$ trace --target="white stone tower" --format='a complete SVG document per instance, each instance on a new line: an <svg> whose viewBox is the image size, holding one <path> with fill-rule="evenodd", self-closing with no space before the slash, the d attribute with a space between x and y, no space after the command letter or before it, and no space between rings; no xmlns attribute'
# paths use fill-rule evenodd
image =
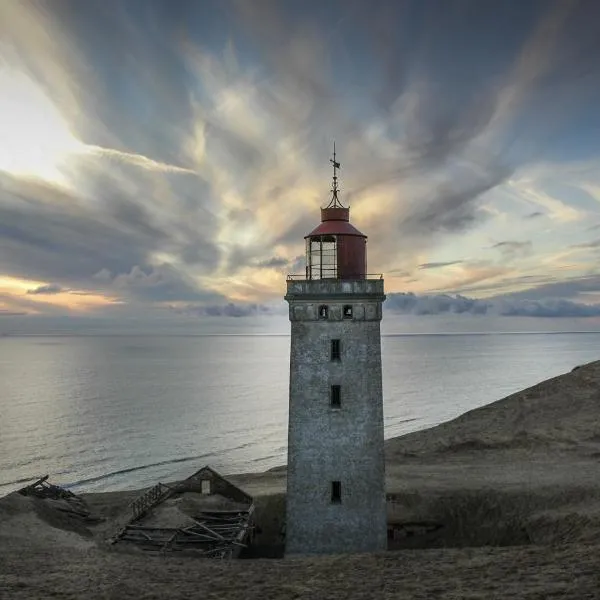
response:
<svg viewBox="0 0 600 600"><path fill-rule="evenodd" d="M326 208L321 209L321 224L306 236L306 273L302 276L289 276L287 283L291 338L286 525L286 555L303 554L382 551L386 548L386 521L380 324L384 294L384 282L382 276L368 276L366 266L366 237L349 223L349 208L343 207L338 198L336 154L334 146L332 199Z"/></svg>

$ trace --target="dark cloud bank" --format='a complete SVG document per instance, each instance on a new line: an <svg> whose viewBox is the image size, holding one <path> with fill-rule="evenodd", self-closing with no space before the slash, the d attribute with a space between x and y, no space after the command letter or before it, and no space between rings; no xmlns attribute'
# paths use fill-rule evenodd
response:
<svg viewBox="0 0 600 600"><path fill-rule="evenodd" d="M600 316L600 304L584 304L565 299L534 299L505 297L501 298L480 300L458 295L417 295L410 293L389 293L385 305L386 310L403 314L426 315L450 314L457 315L487 315L516 317L520 316L553 318L596 317Z"/></svg>

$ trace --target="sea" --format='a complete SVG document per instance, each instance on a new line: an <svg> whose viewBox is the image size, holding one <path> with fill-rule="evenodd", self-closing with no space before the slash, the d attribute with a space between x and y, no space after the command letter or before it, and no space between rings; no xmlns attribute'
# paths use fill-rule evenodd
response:
<svg viewBox="0 0 600 600"><path fill-rule="evenodd" d="M289 359L289 335L96 335L0 336L0 496L48 473L52 481L75 491L107 491L139 488L185 477L207 464L225 474L264 471L286 463ZM389 438L435 425L600 357L600 333L503 333L483 334L383 335L382 340L385 434Z"/></svg>

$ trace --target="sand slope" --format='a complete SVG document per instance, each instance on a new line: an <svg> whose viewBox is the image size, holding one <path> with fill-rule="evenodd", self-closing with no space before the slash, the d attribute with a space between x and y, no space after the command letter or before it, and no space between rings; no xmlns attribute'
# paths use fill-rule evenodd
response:
<svg viewBox="0 0 600 600"><path fill-rule="evenodd" d="M588 450L600 458L600 360L580 367L569 373L551 379L486 406L470 411L451 421L432 428L389 440L386 445L388 460L393 462L395 458L403 455L493 449L535 448L568 450L573 449Z"/></svg>

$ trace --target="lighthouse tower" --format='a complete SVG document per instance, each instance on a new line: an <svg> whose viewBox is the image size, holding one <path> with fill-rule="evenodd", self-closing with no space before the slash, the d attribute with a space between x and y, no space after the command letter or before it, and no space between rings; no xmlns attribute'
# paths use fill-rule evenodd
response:
<svg viewBox="0 0 600 600"><path fill-rule="evenodd" d="M291 340L286 523L286 555L380 551L386 548L386 521L382 382L380 327L384 294L383 277L366 275L366 236L349 223L349 208L343 206L338 197L337 163L334 145L332 198L328 205L321 209L321 224L306 236L306 272L303 276L289 275L287 283Z"/></svg>

